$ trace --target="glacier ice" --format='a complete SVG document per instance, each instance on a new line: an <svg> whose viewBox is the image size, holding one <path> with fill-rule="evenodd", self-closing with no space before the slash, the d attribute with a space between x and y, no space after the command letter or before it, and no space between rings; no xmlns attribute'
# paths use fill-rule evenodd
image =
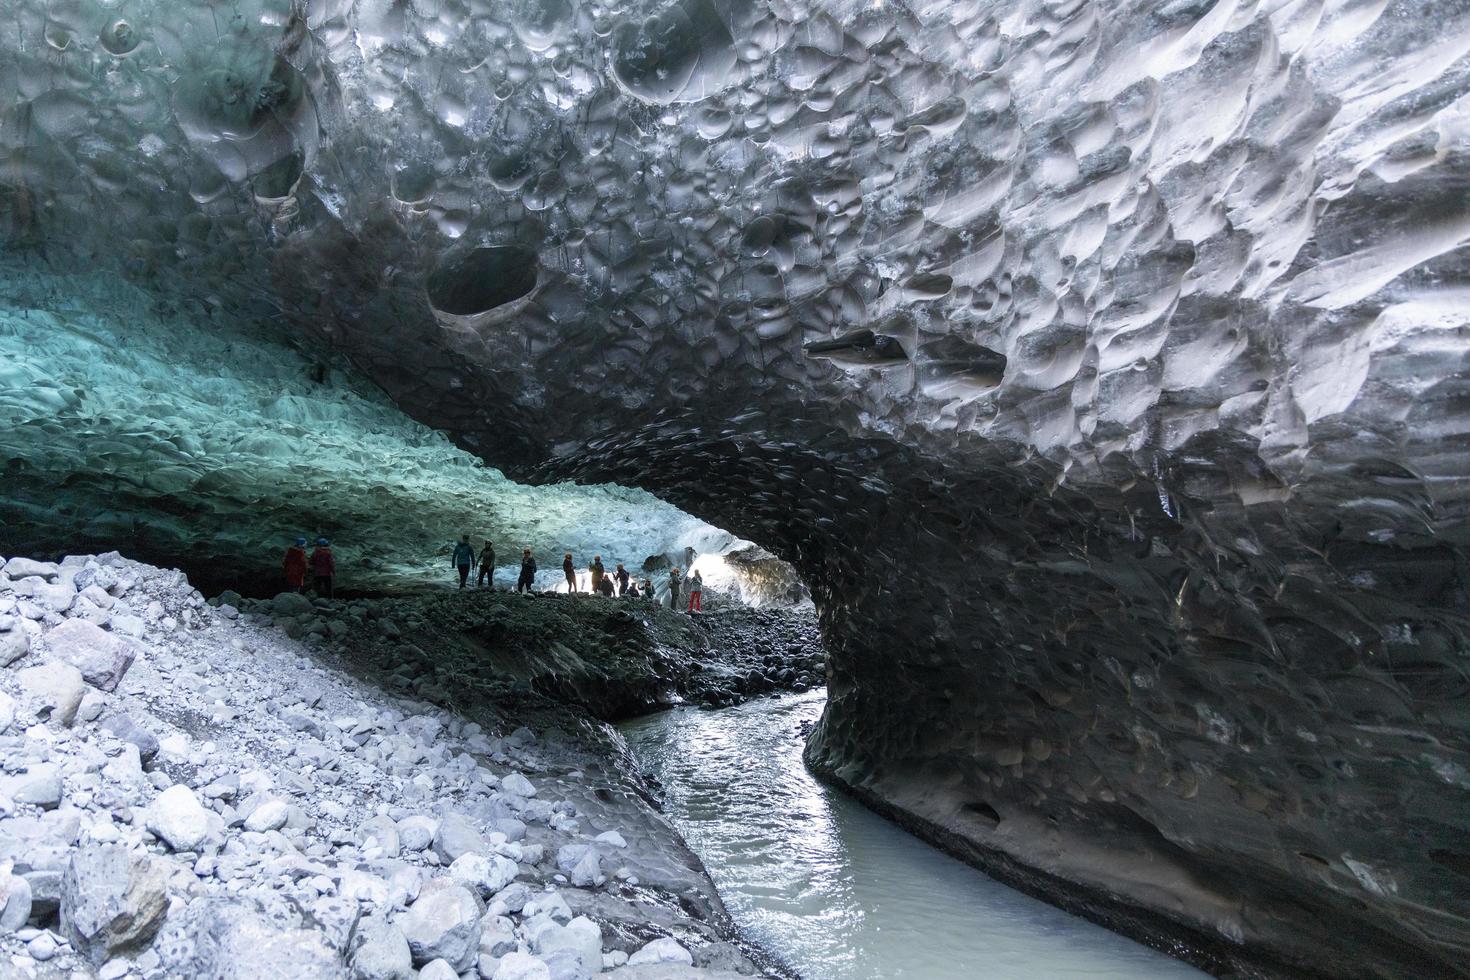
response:
<svg viewBox="0 0 1470 980"><path fill-rule="evenodd" d="M1439 774L1466 769L1467 241L1470 237L1470 4L1365 0L948 0L128 0L12 0L0 47L0 229L18 262L123 279L206 333L264 325L354 367L326 388L375 383L399 409L515 477L636 485L793 561L812 588L833 653L832 700L809 751L816 766L993 870L1138 934L1188 939L1222 970L1254 963L1354 977L1463 972L1470 946L1463 790ZM185 478L175 437L142 425L126 436L173 446L153 476L164 488ZM103 480L111 442L98 436L73 481ZM68 386L30 387L58 419L70 410ZM1354 867L1394 869L1369 890ZM172 411L144 388L139 411ZM382 494L416 478L384 472Z"/></svg>

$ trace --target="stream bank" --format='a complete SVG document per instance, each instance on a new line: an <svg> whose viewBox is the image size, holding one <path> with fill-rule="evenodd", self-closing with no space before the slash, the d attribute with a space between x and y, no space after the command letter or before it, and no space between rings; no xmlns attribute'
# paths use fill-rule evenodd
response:
<svg viewBox="0 0 1470 980"><path fill-rule="evenodd" d="M624 980L690 976L722 980L764 972L739 937L702 865L655 808L620 738L583 708L537 692L538 665L528 678L452 673L476 648L448 642L455 629L430 626L440 600L468 608L471 597L329 602L286 595L268 603L208 604L183 575L110 554L51 563L12 558L0 573L0 967L7 976L164 980L171 977L531 980L577 980L600 972ZM553 610L543 599L484 596L512 625ZM571 608L574 621L623 620L612 603ZM692 668L674 671L658 695L701 690ZM654 613L649 636L682 628ZM692 660L706 647L691 640L677 647Z"/></svg>

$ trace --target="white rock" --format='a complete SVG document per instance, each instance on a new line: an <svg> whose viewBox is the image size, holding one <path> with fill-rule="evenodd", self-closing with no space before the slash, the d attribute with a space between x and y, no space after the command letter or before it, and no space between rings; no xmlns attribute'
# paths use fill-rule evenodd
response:
<svg viewBox="0 0 1470 980"><path fill-rule="evenodd" d="M104 691L113 691L135 660L137 649L131 641L104 631L92 623L73 618L50 630L45 637L46 643L55 656L77 667L88 683Z"/></svg>
<svg viewBox="0 0 1470 980"><path fill-rule="evenodd" d="M380 919L367 919L361 924L356 938L357 946L351 958L351 980L411 980L414 974L411 953L406 939L397 927Z"/></svg>
<svg viewBox="0 0 1470 980"><path fill-rule="evenodd" d="M470 888L478 890L483 897L500 891L513 881L519 870L515 863L501 856L487 856L476 853L467 853L454 860L448 868L448 874L451 879Z"/></svg>
<svg viewBox="0 0 1470 980"><path fill-rule="evenodd" d="M675 940L669 937L665 937L650 942L631 955L627 964L634 966L647 964L674 963L690 966L694 965L692 954Z"/></svg>
<svg viewBox="0 0 1470 980"><path fill-rule="evenodd" d="M534 956L517 951L502 957L493 976L493 980L550 980L551 976L549 968L542 960Z"/></svg>
<svg viewBox="0 0 1470 980"><path fill-rule="evenodd" d="M602 936L600 928L591 919L579 915L564 926L551 922L536 932L532 942L533 951L544 959L561 950L569 951L581 964L583 969L589 973L600 972L602 965Z"/></svg>
<svg viewBox="0 0 1470 980"><path fill-rule="evenodd" d="M451 965L445 959L436 959L425 965L418 974L418 980L459 980L459 975Z"/></svg>
<svg viewBox="0 0 1470 980"><path fill-rule="evenodd" d="M396 827L401 846L404 850L416 852L426 849L433 841L437 828L437 821L428 816L414 815L399 821Z"/></svg>
<svg viewBox="0 0 1470 980"><path fill-rule="evenodd" d="M501 788L505 793L522 798L531 798L537 794L537 790L531 782L520 773L512 772L501 780Z"/></svg>
<svg viewBox="0 0 1470 980"><path fill-rule="evenodd" d="M279 829L286 825L290 813L288 805L280 799L269 799L257 806L245 820L244 826L247 831L262 833Z"/></svg>
<svg viewBox="0 0 1470 980"><path fill-rule="evenodd" d="M398 917L396 922L407 940L416 963L424 963L437 958L447 959L458 972L473 967L478 954L478 944L481 932L479 907L473 895L462 886L450 885L422 893L405 914Z"/></svg>
<svg viewBox="0 0 1470 980"><path fill-rule="evenodd" d="M596 836L595 840L619 848L623 848L627 847L627 843L624 837L616 831L608 831Z"/></svg>
<svg viewBox="0 0 1470 980"><path fill-rule="evenodd" d="M147 809L145 826L176 851L194 851L203 841L209 832L209 815L188 787L181 785L174 785L160 794Z"/></svg>
<svg viewBox="0 0 1470 980"><path fill-rule="evenodd" d="M73 724L86 691L85 683L81 671L69 664L52 662L26 668L18 673L17 678L24 692L35 701L34 707L38 714L68 727Z"/></svg>

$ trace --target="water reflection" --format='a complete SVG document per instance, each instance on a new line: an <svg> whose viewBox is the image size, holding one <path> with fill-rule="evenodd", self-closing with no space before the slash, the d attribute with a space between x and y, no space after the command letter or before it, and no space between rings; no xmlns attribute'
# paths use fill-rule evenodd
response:
<svg viewBox="0 0 1470 980"><path fill-rule="evenodd" d="M748 933L810 980L975 980L1053 980L1057 978L1152 980L1205 977L1199 971L1008 888L928 846L812 778L801 764L800 726L819 716L825 695L819 691L713 712L683 709L625 724L623 730L644 768L664 784L668 814L707 865L731 913Z"/></svg>

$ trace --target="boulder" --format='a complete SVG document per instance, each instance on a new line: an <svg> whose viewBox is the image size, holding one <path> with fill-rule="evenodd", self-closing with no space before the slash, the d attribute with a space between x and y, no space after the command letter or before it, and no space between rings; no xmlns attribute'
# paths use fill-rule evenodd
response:
<svg viewBox="0 0 1470 980"><path fill-rule="evenodd" d="M444 958L459 972L472 967L476 961L481 930L479 906L471 892L458 884L424 892L396 922L407 940L415 963L423 964L435 959Z"/></svg>
<svg viewBox="0 0 1470 980"><path fill-rule="evenodd" d="M509 953L500 959L496 970L492 980L551 980L551 973L544 961L532 955L517 951Z"/></svg>
<svg viewBox="0 0 1470 980"><path fill-rule="evenodd" d="M169 916L154 945L165 976L230 980L278 980L286 977L319 980L347 980L347 970L319 931L301 927L301 914L280 897L211 895L193 899L181 912Z"/></svg>
<svg viewBox="0 0 1470 980"><path fill-rule="evenodd" d="M549 959L552 955L561 951L569 952L587 973L599 973L602 968L602 936L600 927L586 916L578 916L563 926L555 923L549 923L537 931L532 941L532 951L544 959Z"/></svg>
<svg viewBox="0 0 1470 980"><path fill-rule="evenodd" d="M45 637L46 643L55 656L79 669L87 683L105 691L113 691L132 664L136 654L136 648L132 642L115 634L109 633L88 621L73 619L65 622L49 631Z"/></svg>
<svg viewBox="0 0 1470 980"><path fill-rule="evenodd" d="M631 955L628 962L631 967L648 964L677 964L685 966L693 966L693 955L674 939L669 937L665 937L650 942Z"/></svg>
<svg viewBox="0 0 1470 980"><path fill-rule="evenodd" d="M199 802L192 791L184 785L174 785L161 793L146 810L145 826L175 851L192 851L198 848L208 834L210 826L209 813Z"/></svg>
<svg viewBox="0 0 1470 980"><path fill-rule="evenodd" d="M441 819L435 832L433 843L434 851L444 863L451 863L466 854L474 852L483 852L489 849L488 841L480 831L478 824L470 817L462 813L451 811Z"/></svg>
<svg viewBox="0 0 1470 980"><path fill-rule="evenodd" d="M6 870L0 870L0 934L12 933L25 926L31 914L33 903L32 890L28 881L23 877L11 874ZM8 864L0 867L8 869Z"/></svg>
<svg viewBox="0 0 1470 980"><path fill-rule="evenodd" d="M48 582L55 581L60 573L60 567L55 563L41 562L19 557L8 559L4 566L3 571L10 579L17 581L28 578L41 578Z"/></svg>
<svg viewBox="0 0 1470 980"><path fill-rule="evenodd" d="M398 927L381 919L367 919L360 925L355 941L356 947L351 957L351 980L411 980L414 974L411 952L406 939Z"/></svg>
<svg viewBox="0 0 1470 980"><path fill-rule="evenodd" d="M517 865L507 858L497 855L487 855L471 852L460 855L449 865L448 874L451 880L477 891L483 896L492 895L500 891L513 881L519 872Z"/></svg>
<svg viewBox="0 0 1470 980"><path fill-rule="evenodd" d="M271 798L261 803L251 812L244 822L244 826L247 831L262 833L279 829L285 825L290 815L288 804L279 799Z"/></svg>
<svg viewBox="0 0 1470 980"><path fill-rule="evenodd" d="M74 721L86 690L84 679L80 671L71 664L53 662L22 669L17 678L24 693L34 700L34 707L38 715L69 727Z"/></svg>
<svg viewBox="0 0 1470 980"><path fill-rule="evenodd" d="M420 971L418 980L459 980L458 974L448 961L441 959L436 959L425 965Z"/></svg>
<svg viewBox="0 0 1470 980"><path fill-rule="evenodd" d="M314 607L311 601L305 596L298 593L286 592L277 595L271 602L271 609L274 616L278 618L287 617L294 617L314 614Z"/></svg>
<svg viewBox="0 0 1470 980"><path fill-rule="evenodd" d="M559 848L557 855L557 868L565 874L573 885L580 887L595 885L602 876L600 856L592 846L584 844L570 844Z"/></svg>
<svg viewBox="0 0 1470 980"><path fill-rule="evenodd" d="M508 794L523 798L530 798L536 796L537 790L529 780L520 773L512 772L501 780L501 789Z"/></svg>
<svg viewBox="0 0 1470 980"><path fill-rule="evenodd" d="M36 806L49 810L58 807L62 798L62 781L60 767L51 763L35 763L15 775L0 777L0 797L7 797L18 804Z"/></svg>
<svg viewBox="0 0 1470 980"><path fill-rule="evenodd" d="M168 907L167 888L168 867L164 861L145 854L135 854L120 846L91 847L73 852L61 884L60 930L77 952L97 967L114 956L147 946L161 926Z"/></svg>
<svg viewBox="0 0 1470 980"><path fill-rule="evenodd" d="M8 666L27 654L30 649L30 641L29 636L23 629L15 629L0 634L0 667Z"/></svg>
<svg viewBox="0 0 1470 980"><path fill-rule="evenodd" d="M153 734L136 723L132 717L125 713L108 714L99 724L101 728L123 741L137 747L141 763L146 765L158 754L160 747L159 741Z"/></svg>
<svg viewBox="0 0 1470 980"><path fill-rule="evenodd" d="M400 820L396 827L401 846L405 850L413 852L421 851L428 847L434 839L438 823L431 817L420 815L413 815Z"/></svg>

